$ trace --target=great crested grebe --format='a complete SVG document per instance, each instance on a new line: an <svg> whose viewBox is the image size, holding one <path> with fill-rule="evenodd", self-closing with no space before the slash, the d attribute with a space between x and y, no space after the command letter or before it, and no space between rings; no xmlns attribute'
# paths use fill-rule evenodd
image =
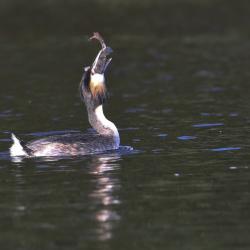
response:
<svg viewBox="0 0 250 250"><path fill-rule="evenodd" d="M114 124L106 118L103 112L103 104L106 98L106 90L104 73L112 58L108 58L108 56L112 51L111 47L107 47L103 39L99 33L95 32L90 40L96 39L100 42L102 47L95 59L91 67L85 67L84 70L83 76L80 83L80 94L81 98L84 102L87 109L89 122L96 132L84 134L80 133L75 133L51 136L36 140L31 141L26 144L21 142L13 133L12 136L13 144L10 148L10 155L14 157L17 156L31 157L46 156L68 156L83 155L103 152L109 150L119 149L120 141L118 130Z"/></svg>

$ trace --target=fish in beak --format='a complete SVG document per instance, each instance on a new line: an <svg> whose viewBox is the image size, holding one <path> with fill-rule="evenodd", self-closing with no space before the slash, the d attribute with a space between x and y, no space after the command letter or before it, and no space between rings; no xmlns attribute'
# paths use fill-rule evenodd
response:
<svg viewBox="0 0 250 250"><path fill-rule="evenodd" d="M91 67L91 73L92 75L97 74L104 74L104 73L112 59L107 57L114 51L109 47L107 47L102 37L98 32L94 32L92 37L89 38L89 40L93 40L95 39L99 41L102 47L95 59Z"/></svg>

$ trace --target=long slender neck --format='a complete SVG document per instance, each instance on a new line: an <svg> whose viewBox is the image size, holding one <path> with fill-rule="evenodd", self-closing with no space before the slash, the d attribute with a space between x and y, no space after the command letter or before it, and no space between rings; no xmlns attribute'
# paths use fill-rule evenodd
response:
<svg viewBox="0 0 250 250"><path fill-rule="evenodd" d="M94 109L90 108L87 108L89 121L91 125L99 134L104 135L110 135L118 138L119 140L119 135L118 130L115 125L115 124L108 120L105 116L103 112L103 107L101 104Z"/></svg>
<svg viewBox="0 0 250 250"><path fill-rule="evenodd" d="M80 83L80 94L81 98L84 102L87 109L88 117L89 122L94 129L101 135L103 135L113 139L114 148L118 148L120 143L120 139L118 130L114 124L106 118L103 112L103 108L102 104L105 98L105 93L101 91L97 88L97 93L95 87L101 87L104 83L104 77L96 76L90 76L90 68L84 74ZM93 88L93 84L94 85L94 91Z"/></svg>

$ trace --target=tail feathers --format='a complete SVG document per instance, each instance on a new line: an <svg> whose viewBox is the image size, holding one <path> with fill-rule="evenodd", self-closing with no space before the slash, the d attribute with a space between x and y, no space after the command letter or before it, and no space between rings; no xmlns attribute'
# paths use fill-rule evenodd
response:
<svg viewBox="0 0 250 250"><path fill-rule="evenodd" d="M19 156L28 156L28 154L25 150L24 146L22 146L22 144L20 140L19 140L12 132L11 137L13 141L13 145L10 148L10 154L12 157Z"/></svg>

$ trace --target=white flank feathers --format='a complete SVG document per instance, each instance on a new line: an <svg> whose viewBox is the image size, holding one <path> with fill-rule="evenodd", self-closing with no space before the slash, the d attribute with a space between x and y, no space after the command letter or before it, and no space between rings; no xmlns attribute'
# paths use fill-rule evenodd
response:
<svg viewBox="0 0 250 250"><path fill-rule="evenodd" d="M28 155L24 150L18 138L17 138L12 132L11 137L13 141L13 145L10 148L10 154L12 157L19 156L28 156Z"/></svg>

